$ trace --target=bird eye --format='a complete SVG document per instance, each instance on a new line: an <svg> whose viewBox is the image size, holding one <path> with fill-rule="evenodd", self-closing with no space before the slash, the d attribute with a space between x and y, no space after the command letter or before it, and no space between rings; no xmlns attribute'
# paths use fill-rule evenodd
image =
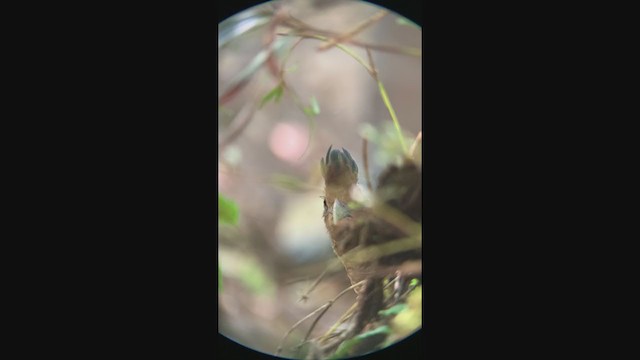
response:
<svg viewBox="0 0 640 360"><path fill-rule="evenodd" d="M325 210L327 210L328 207L327 206L326 200L323 200L323 205Z"/></svg>

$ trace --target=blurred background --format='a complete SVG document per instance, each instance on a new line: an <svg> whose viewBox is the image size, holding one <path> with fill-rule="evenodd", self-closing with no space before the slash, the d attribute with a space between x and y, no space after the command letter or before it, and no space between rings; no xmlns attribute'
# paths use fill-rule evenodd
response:
<svg viewBox="0 0 640 360"><path fill-rule="evenodd" d="M403 150L375 79L354 56L369 64L365 45L370 45L373 62L399 121L406 146L410 146L422 128L421 46L422 36L420 28L399 15L367 3L356 1L300 1L269 2L247 10L220 23L218 39L219 207L219 274L222 286L219 290L219 333L243 345L273 355L286 332L298 321L351 285L344 269L333 267L311 292L306 293L335 256L321 216L323 185L319 164L330 146L348 149L360 167L359 184L365 186L362 138L367 137L369 171L374 187L378 173ZM355 293L351 291L339 299L318 322L310 337L324 334L355 301ZM312 318L292 332L285 342L282 355L293 357L291 350L305 335ZM350 54L335 46L325 49L318 49L326 43L310 36L330 37L330 34L349 34L347 41L340 42ZM408 323L420 326L422 319L412 312Z"/></svg>

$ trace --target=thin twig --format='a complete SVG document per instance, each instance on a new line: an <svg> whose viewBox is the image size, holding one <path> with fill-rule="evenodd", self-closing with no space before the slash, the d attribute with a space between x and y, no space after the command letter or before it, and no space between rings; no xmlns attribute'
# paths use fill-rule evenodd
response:
<svg viewBox="0 0 640 360"><path fill-rule="evenodd" d="M363 48L369 48L376 51L406 55L417 57L421 57L423 51L419 48L405 47L399 47L390 45L378 44L374 44L368 43L353 39L350 39L344 42L352 45ZM312 38L315 36L322 36L322 33L306 32L292 33L277 33L277 35L282 36L298 36L306 38ZM331 33L327 34L331 36Z"/></svg>
<svg viewBox="0 0 640 360"><path fill-rule="evenodd" d="M317 33L321 35L333 36L338 35L329 31L317 28L314 27L296 18L289 14L287 19L283 21L282 25L297 31L309 31Z"/></svg>
<svg viewBox="0 0 640 360"><path fill-rule="evenodd" d="M309 279L309 277L305 276L303 277L293 278L285 281L284 284L284 286L286 286L301 282L308 281Z"/></svg>
<svg viewBox="0 0 640 360"><path fill-rule="evenodd" d="M397 47L389 45L382 45L365 43L360 41L354 40L346 41L355 46L369 48L373 50L385 52L394 53L419 57L422 55L422 50L418 48L404 47Z"/></svg>
<svg viewBox="0 0 640 360"><path fill-rule="evenodd" d="M416 137L416 138L409 151L411 158L415 160L416 151L418 147L419 143L420 145L422 141L422 131L420 131Z"/></svg>
<svg viewBox="0 0 640 360"><path fill-rule="evenodd" d="M302 319L297 322L289 329L280 342L276 351L276 355L280 354L282 350L282 346L284 342L291 332L296 328L302 323L320 311L324 310L326 307L330 307L336 300L352 289L363 284L364 280L352 285L344 290L335 297L306 316Z"/></svg>
<svg viewBox="0 0 640 360"><path fill-rule="evenodd" d="M314 282L309 288L300 298L298 301L302 301L302 300L306 301L308 299L308 295L313 291L320 282L327 272L331 266L327 266L324 270L317 278Z"/></svg>
<svg viewBox="0 0 640 360"><path fill-rule="evenodd" d="M384 257L409 251L421 249L422 245L420 233L412 236L389 241L378 245L370 245L364 248L355 248L342 255L342 259L344 262L355 263L365 263ZM360 271L357 273L364 275L373 275L374 273L370 272Z"/></svg>
<svg viewBox="0 0 640 360"><path fill-rule="evenodd" d="M303 322L314 315L316 313L324 309L329 304L324 304L319 308L315 310L294 324L286 333L280 342L276 351L276 355L279 355L282 350L282 345L290 333L296 328Z"/></svg>
<svg viewBox="0 0 640 360"><path fill-rule="evenodd" d="M259 70L272 58L272 54L285 45L286 41L282 39L274 39L276 40L267 45L263 46L262 50L257 53L250 62L232 77L222 91L218 101L221 104L225 104L238 94L250 81Z"/></svg>
<svg viewBox="0 0 640 360"><path fill-rule="evenodd" d="M391 103L385 88L381 80L379 79L377 70L375 66L371 52L369 48L366 48L369 59L370 67L372 71L372 75L377 83L383 101L392 119L394 125L402 148L404 153L407 154L407 149L398 119L394 109Z"/></svg>
<svg viewBox="0 0 640 360"><path fill-rule="evenodd" d="M365 177L367 185L369 191L373 191L372 185L369 172L368 161L368 154L367 150L368 146L368 142L366 138L363 138L363 150L362 148L363 156L363 161L365 173Z"/></svg>
<svg viewBox="0 0 640 360"><path fill-rule="evenodd" d="M357 303L354 303L341 317L326 333L319 338L321 340L326 338L335 331L336 328L350 317L357 306ZM395 277L394 279L387 283L383 288L384 289L385 289L394 283L397 279Z"/></svg>
<svg viewBox="0 0 640 360"><path fill-rule="evenodd" d="M313 139L314 127L313 118L305 112L305 105L302 101L299 96L295 91L286 81L284 77L284 73L286 68L286 65L293 51L301 42L304 38L300 37L289 50L285 56L282 62L278 76L282 88L290 93L295 104L309 119L309 127L310 129L307 144L304 150L298 159L300 159L306 154L311 145Z"/></svg>
<svg viewBox="0 0 640 360"><path fill-rule="evenodd" d="M238 121L239 125L224 138L220 141L219 145L220 151L221 151L239 136L244 130L253 118L257 107L255 102L249 102L243 107L237 115L232 122Z"/></svg>
<svg viewBox="0 0 640 360"><path fill-rule="evenodd" d="M350 308L349 308L333 326L319 339L324 339L328 337L330 334L334 332L337 327L352 316L358 304L356 301Z"/></svg>
<svg viewBox="0 0 640 360"><path fill-rule="evenodd" d="M374 63L372 55L370 50L367 46L366 50L369 62L369 65L371 70L371 76L377 81L379 80L378 75L378 73Z"/></svg>
<svg viewBox="0 0 640 360"><path fill-rule="evenodd" d="M377 202L372 209L376 215L403 232L408 235L421 234L421 223L416 222L405 214L397 209L382 202Z"/></svg>
<svg viewBox="0 0 640 360"><path fill-rule="evenodd" d="M403 299L415 289L418 285L417 284L412 286L407 290L400 296L400 299Z"/></svg>
<svg viewBox="0 0 640 360"><path fill-rule="evenodd" d="M336 44L336 48L337 47L352 57L367 69L367 71L371 73L371 70L365 61L362 59L349 48L341 44ZM305 38L309 38L318 40L322 41L326 41L328 39L327 37L315 34L282 34L280 35L295 36L299 36Z"/></svg>
<svg viewBox="0 0 640 360"><path fill-rule="evenodd" d="M284 73L286 66L286 65L294 49L300 44L303 39L304 38L299 38L292 46L289 50L288 52L283 59L281 67L280 68L279 79L283 84L285 81L284 77Z"/></svg>
<svg viewBox="0 0 640 360"><path fill-rule="evenodd" d="M397 276L396 276L385 285L384 285L383 289L385 289L392 285L393 283L397 282L399 277Z"/></svg>
<svg viewBox="0 0 640 360"><path fill-rule="evenodd" d="M420 57L422 56L422 51L420 48L406 47L400 47L389 45L383 45L367 43L353 38L349 38L342 41L360 47L368 47L373 50ZM289 14L287 19L282 21L281 25L294 31L299 34L305 33L319 35L329 38L337 38L341 36L340 34L334 32L313 27L295 18ZM278 33L278 35L296 35L294 34L288 34Z"/></svg>
<svg viewBox="0 0 640 360"><path fill-rule="evenodd" d="M311 333L320 319L327 312L330 307L331 306L328 306L324 308L324 309L316 318L308 330L304 338L300 344L296 347L298 349L307 342L308 339Z"/></svg>
<svg viewBox="0 0 640 360"><path fill-rule="evenodd" d="M308 339L312 331L315 327L319 320L326 312L333 303L339 298L347 292L353 288L365 282L364 281L364 280L344 290L333 299L329 301L329 306L325 308L323 312L319 314L317 318L314 321L308 331L301 344L305 343Z"/></svg>
<svg viewBox="0 0 640 360"><path fill-rule="evenodd" d="M342 42L353 37L381 19L388 14L388 10L381 10L359 24L351 30L343 34L336 36L332 37L328 42L320 46L317 50L323 51L328 49L336 45L337 43Z"/></svg>

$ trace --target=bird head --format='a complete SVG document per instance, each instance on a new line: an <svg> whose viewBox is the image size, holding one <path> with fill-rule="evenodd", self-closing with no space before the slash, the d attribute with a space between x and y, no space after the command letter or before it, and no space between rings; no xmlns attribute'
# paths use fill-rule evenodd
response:
<svg viewBox="0 0 640 360"><path fill-rule="evenodd" d="M356 162L346 149L332 149L331 145L327 152L326 158L321 158L321 168L323 177L325 181L324 212L323 216L328 227L336 224L341 220L350 217L350 211L348 205L351 200L351 188L357 184L358 172L358 168Z"/></svg>

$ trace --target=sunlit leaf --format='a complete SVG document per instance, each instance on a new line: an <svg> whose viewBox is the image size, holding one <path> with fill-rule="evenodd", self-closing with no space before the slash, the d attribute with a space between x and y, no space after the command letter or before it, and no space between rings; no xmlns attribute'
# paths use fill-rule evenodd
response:
<svg viewBox="0 0 640 360"><path fill-rule="evenodd" d="M320 107L318 102L316 98L313 95L310 100L310 106L314 115L316 115L320 114Z"/></svg>
<svg viewBox="0 0 640 360"><path fill-rule="evenodd" d="M399 161L404 158L405 154L402 143L398 138L395 126L390 122L386 122L378 128L368 123L362 124L359 130L360 135L369 141L371 148L371 156L374 162L380 166L385 166L391 163ZM414 141L415 136L407 133L403 133L404 141L410 143Z"/></svg>
<svg viewBox="0 0 640 360"><path fill-rule="evenodd" d="M309 117L309 129L308 134L307 145L303 154L303 155L306 154L312 143L313 137L315 133L316 123L314 119L314 117ZM301 157L302 159L302 154Z"/></svg>
<svg viewBox="0 0 640 360"><path fill-rule="evenodd" d="M405 144L405 139L402 132L398 119L387 92L382 82L378 78L378 85L380 94L385 105L392 119L396 132L396 134L401 145L403 152L405 153L407 152L407 148Z"/></svg>
<svg viewBox="0 0 640 360"><path fill-rule="evenodd" d="M219 194L218 195L218 200L219 222L233 225L237 224L239 216L239 209L237 205L234 201L230 200Z"/></svg>
<svg viewBox="0 0 640 360"><path fill-rule="evenodd" d="M392 319L391 323L394 331L393 332L395 338L400 339L410 335L422 326L422 287L418 286L412 291L407 300L407 308Z"/></svg>
<svg viewBox="0 0 640 360"><path fill-rule="evenodd" d="M275 286L272 281L263 268L257 261L248 258L241 266L239 277L241 281L248 289L257 294L273 294L275 290Z"/></svg>
<svg viewBox="0 0 640 360"><path fill-rule="evenodd" d="M247 251L228 250L220 249L219 254L219 262L224 265L225 269L224 278L225 284L236 283L240 284L254 295L273 295L276 290L275 282L267 269L260 259Z"/></svg>
<svg viewBox="0 0 640 360"><path fill-rule="evenodd" d="M313 111L310 106L309 107L305 107L303 110L305 114L309 117L312 117L316 115L313 112Z"/></svg>
<svg viewBox="0 0 640 360"><path fill-rule="evenodd" d="M260 107L262 107L268 102L272 100L275 102L278 102L282 95L284 90L284 88L280 82L279 84L263 97L261 101Z"/></svg>
<svg viewBox="0 0 640 360"><path fill-rule="evenodd" d="M315 97L311 97L310 101L310 105L304 108L303 110L307 116L312 118L320 114L320 107L318 102L316 98Z"/></svg>
<svg viewBox="0 0 640 360"><path fill-rule="evenodd" d="M398 304L397 304L392 307L391 308L379 311L380 315L385 317L399 314L401 312L407 309L407 304L402 303Z"/></svg>
<svg viewBox="0 0 640 360"><path fill-rule="evenodd" d="M372 330L357 336L342 343L334 354L329 359L336 359L350 357L370 349L373 349L384 341L391 331L390 326L384 325Z"/></svg>

